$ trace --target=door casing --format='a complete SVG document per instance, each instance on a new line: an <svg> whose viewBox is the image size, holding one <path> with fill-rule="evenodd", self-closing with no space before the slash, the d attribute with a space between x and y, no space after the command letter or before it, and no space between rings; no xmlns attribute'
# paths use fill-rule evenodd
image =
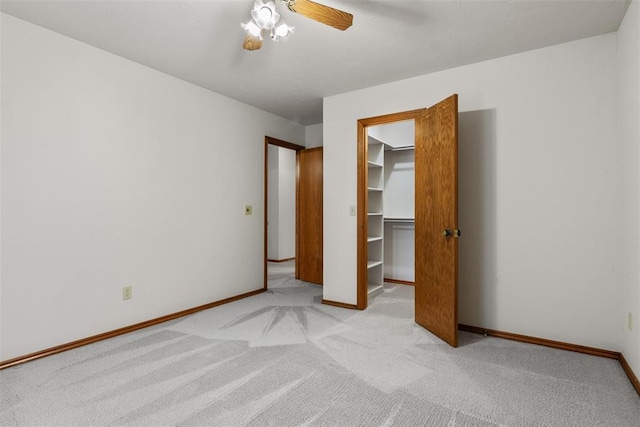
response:
<svg viewBox="0 0 640 427"><path fill-rule="evenodd" d="M358 225L357 232L357 301L356 305L357 309L363 310L367 308L368 304L367 269L368 247L367 242L367 217L368 195L367 187L368 177L368 127L393 123L402 121L415 120L423 113L424 109L418 109L404 112L367 118L358 120L357 139L358 148L357 157L358 161L357 170L357 221Z"/></svg>

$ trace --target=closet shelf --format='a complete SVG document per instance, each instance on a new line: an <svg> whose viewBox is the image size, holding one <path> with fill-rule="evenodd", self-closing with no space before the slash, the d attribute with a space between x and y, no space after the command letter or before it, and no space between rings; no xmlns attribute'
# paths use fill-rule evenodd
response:
<svg viewBox="0 0 640 427"><path fill-rule="evenodd" d="M367 223L367 246L365 249L367 253L366 278L368 283L369 297L382 293L383 289L382 285L384 276L384 249L383 245L384 239L384 224L383 219L384 201L383 197L384 189L384 171L386 166L384 159L384 145L379 141L369 135L367 155L367 165L368 169L366 185L367 189L367 203L366 207L368 216Z"/></svg>
<svg viewBox="0 0 640 427"><path fill-rule="evenodd" d="M375 267L378 266L382 265L384 263L381 261L376 261L368 260L367 263L367 269L370 269Z"/></svg>

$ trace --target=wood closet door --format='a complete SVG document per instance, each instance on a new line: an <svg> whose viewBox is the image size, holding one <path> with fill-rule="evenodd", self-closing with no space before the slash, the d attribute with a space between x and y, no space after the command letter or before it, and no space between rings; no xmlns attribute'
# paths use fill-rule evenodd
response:
<svg viewBox="0 0 640 427"><path fill-rule="evenodd" d="M415 182L415 321L452 346L458 347L458 309L457 268L458 264L457 211L458 115L457 95L454 95L427 109L416 119Z"/></svg>
<svg viewBox="0 0 640 427"><path fill-rule="evenodd" d="M317 284L322 284L323 280L323 148L319 147L298 151L298 191L297 204L298 214L297 265L296 277L300 280Z"/></svg>

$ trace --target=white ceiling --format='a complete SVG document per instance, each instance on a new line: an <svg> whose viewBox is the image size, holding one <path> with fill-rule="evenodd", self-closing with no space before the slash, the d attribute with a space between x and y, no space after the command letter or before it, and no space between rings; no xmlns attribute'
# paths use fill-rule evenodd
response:
<svg viewBox="0 0 640 427"><path fill-rule="evenodd" d="M250 52L241 48L244 35L239 22L248 20L254 0L136 0L85 0L65 1L1 0L0 8L4 12L222 94L305 125L322 123L322 98L328 96L524 51L605 33L617 30L628 6L628 0L443 0L439 1L373 0L364 1L315 0L354 14L354 25L343 33L291 12L282 4L278 5L282 16L297 29L288 40L276 42L265 40L262 50Z"/></svg>

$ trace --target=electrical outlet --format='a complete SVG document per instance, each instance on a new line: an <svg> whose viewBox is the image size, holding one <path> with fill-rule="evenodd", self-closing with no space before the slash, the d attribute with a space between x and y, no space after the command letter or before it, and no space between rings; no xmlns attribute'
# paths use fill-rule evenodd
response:
<svg viewBox="0 0 640 427"><path fill-rule="evenodd" d="M633 316L631 312L628 312L628 330L631 331L633 330Z"/></svg>
<svg viewBox="0 0 640 427"><path fill-rule="evenodd" d="M122 298L123 300L127 300L132 298L132 288L131 286L127 286L122 288Z"/></svg>
<svg viewBox="0 0 640 427"><path fill-rule="evenodd" d="M246 205L245 208L245 215L252 215L252 205Z"/></svg>

